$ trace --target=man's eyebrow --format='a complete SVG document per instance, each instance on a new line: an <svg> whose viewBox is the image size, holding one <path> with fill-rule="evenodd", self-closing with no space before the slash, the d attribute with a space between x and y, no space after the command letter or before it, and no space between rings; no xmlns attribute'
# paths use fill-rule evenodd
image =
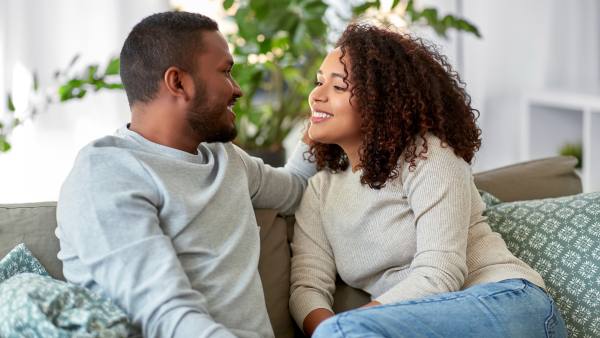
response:
<svg viewBox="0 0 600 338"><path fill-rule="evenodd" d="M331 72L331 76L334 77L338 77L342 79L343 79L346 77L342 74L333 72L332 74ZM320 70L319 70L316 72L320 75L323 75L323 72Z"/></svg>

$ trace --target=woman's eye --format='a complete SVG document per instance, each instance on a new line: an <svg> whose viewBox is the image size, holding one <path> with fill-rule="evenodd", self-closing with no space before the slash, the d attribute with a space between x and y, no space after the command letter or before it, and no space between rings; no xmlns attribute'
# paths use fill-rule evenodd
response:
<svg viewBox="0 0 600 338"><path fill-rule="evenodd" d="M317 86L321 86L322 84L322 82L321 82L317 80L317 81L314 82L314 85Z"/></svg>
<svg viewBox="0 0 600 338"><path fill-rule="evenodd" d="M345 87L335 86L334 85L334 89L340 91L345 91L346 89Z"/></svg>

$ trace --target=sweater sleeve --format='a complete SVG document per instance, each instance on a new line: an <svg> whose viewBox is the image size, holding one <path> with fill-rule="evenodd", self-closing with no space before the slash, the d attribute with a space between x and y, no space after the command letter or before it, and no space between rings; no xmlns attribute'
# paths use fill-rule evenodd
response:
<svg viewBox="0 0 600 338"><path fill-rule="evenodd" d="M416 252L407 277L386 292L375 299L383 304L424 297L433 294L456 291L462 287L468 272L466 261L466 250L471 207L471 186L472 176L470 167L465 161L454 154L452 148L440 146L438 138L429 138L428 143L428 152L425 160L417 160L417 166L414 171L404 170L404 185L409 204L414 214L416 234Z"/></svg>
<svg viewBox="0 0 600 338"><path fill-rule="evenodd" d="M189 280L181 265L170 238L162 230L159 219L161 197L153 184L152 178L135 158L123 150L87 149L80 154L72 171L62 188L57 211L58 230L61 244L73 248L83 265L85 271L105 295L109 297L127 312L133 323L141 328L145 337L234 337L227 329L213 320L208 312L204 296L192 288Z"/></svg>
<svg viewBox="0 0 600 338"><path fill-rule="evenodd" d="M321 216L319 196L315 187L316 179L320 178L316 175L309 183L296 214L293 240L291 244L292 251L291 268L290 311L298 326L302 328L304 320L309 313L315 309L322 308L332 311L333 297L335 290L336 268L333 253L324 231Z"/></svg>
<svg viewBox="0 0 600 338"><path fill-rule="evenodd" d="M316 166L304 159L304 153L308 150L308 146L302 142L298 142L297 146L286 164L284 168L274 168L263 163L262 159L250 156L246 152L239 148L235 147L245 166L248 176L248 186L253 206L256 208L268 208L277 210L281 215L292 215L300 201L303 192L306 187L308 179L316 173Z"/></svg>

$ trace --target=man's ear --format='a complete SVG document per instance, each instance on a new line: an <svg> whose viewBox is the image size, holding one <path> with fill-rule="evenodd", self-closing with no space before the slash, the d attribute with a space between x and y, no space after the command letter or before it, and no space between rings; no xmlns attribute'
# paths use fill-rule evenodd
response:
<svg viewBox="0 0 600 338"><path fill-rule="evenodd" d="M182 98L187 101L191 99L194 95L194 89L193 82L190 75L186 72L180 68L172 66L165 71L163 80L167 90L173 96Z"/></svg>

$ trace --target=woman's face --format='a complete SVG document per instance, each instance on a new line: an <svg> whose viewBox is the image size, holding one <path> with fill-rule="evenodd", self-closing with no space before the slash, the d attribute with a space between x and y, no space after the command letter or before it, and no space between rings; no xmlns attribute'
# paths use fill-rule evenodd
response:
<svg viewBox="0 0 600 338"><path fill-rule="evenodd" d="M317 142L329 144L337 144L341 146L355 146L360 144L360 118L355 105L351 104L350 86L342 79L347 76L343 65L340 61L341 52L338 47L326 56L317 74L317 80L314 87L309 96L309 102L312 112L308 134L310 139ZM346 55L343 60L348 70L351 68L349 60Z"/></svg>

